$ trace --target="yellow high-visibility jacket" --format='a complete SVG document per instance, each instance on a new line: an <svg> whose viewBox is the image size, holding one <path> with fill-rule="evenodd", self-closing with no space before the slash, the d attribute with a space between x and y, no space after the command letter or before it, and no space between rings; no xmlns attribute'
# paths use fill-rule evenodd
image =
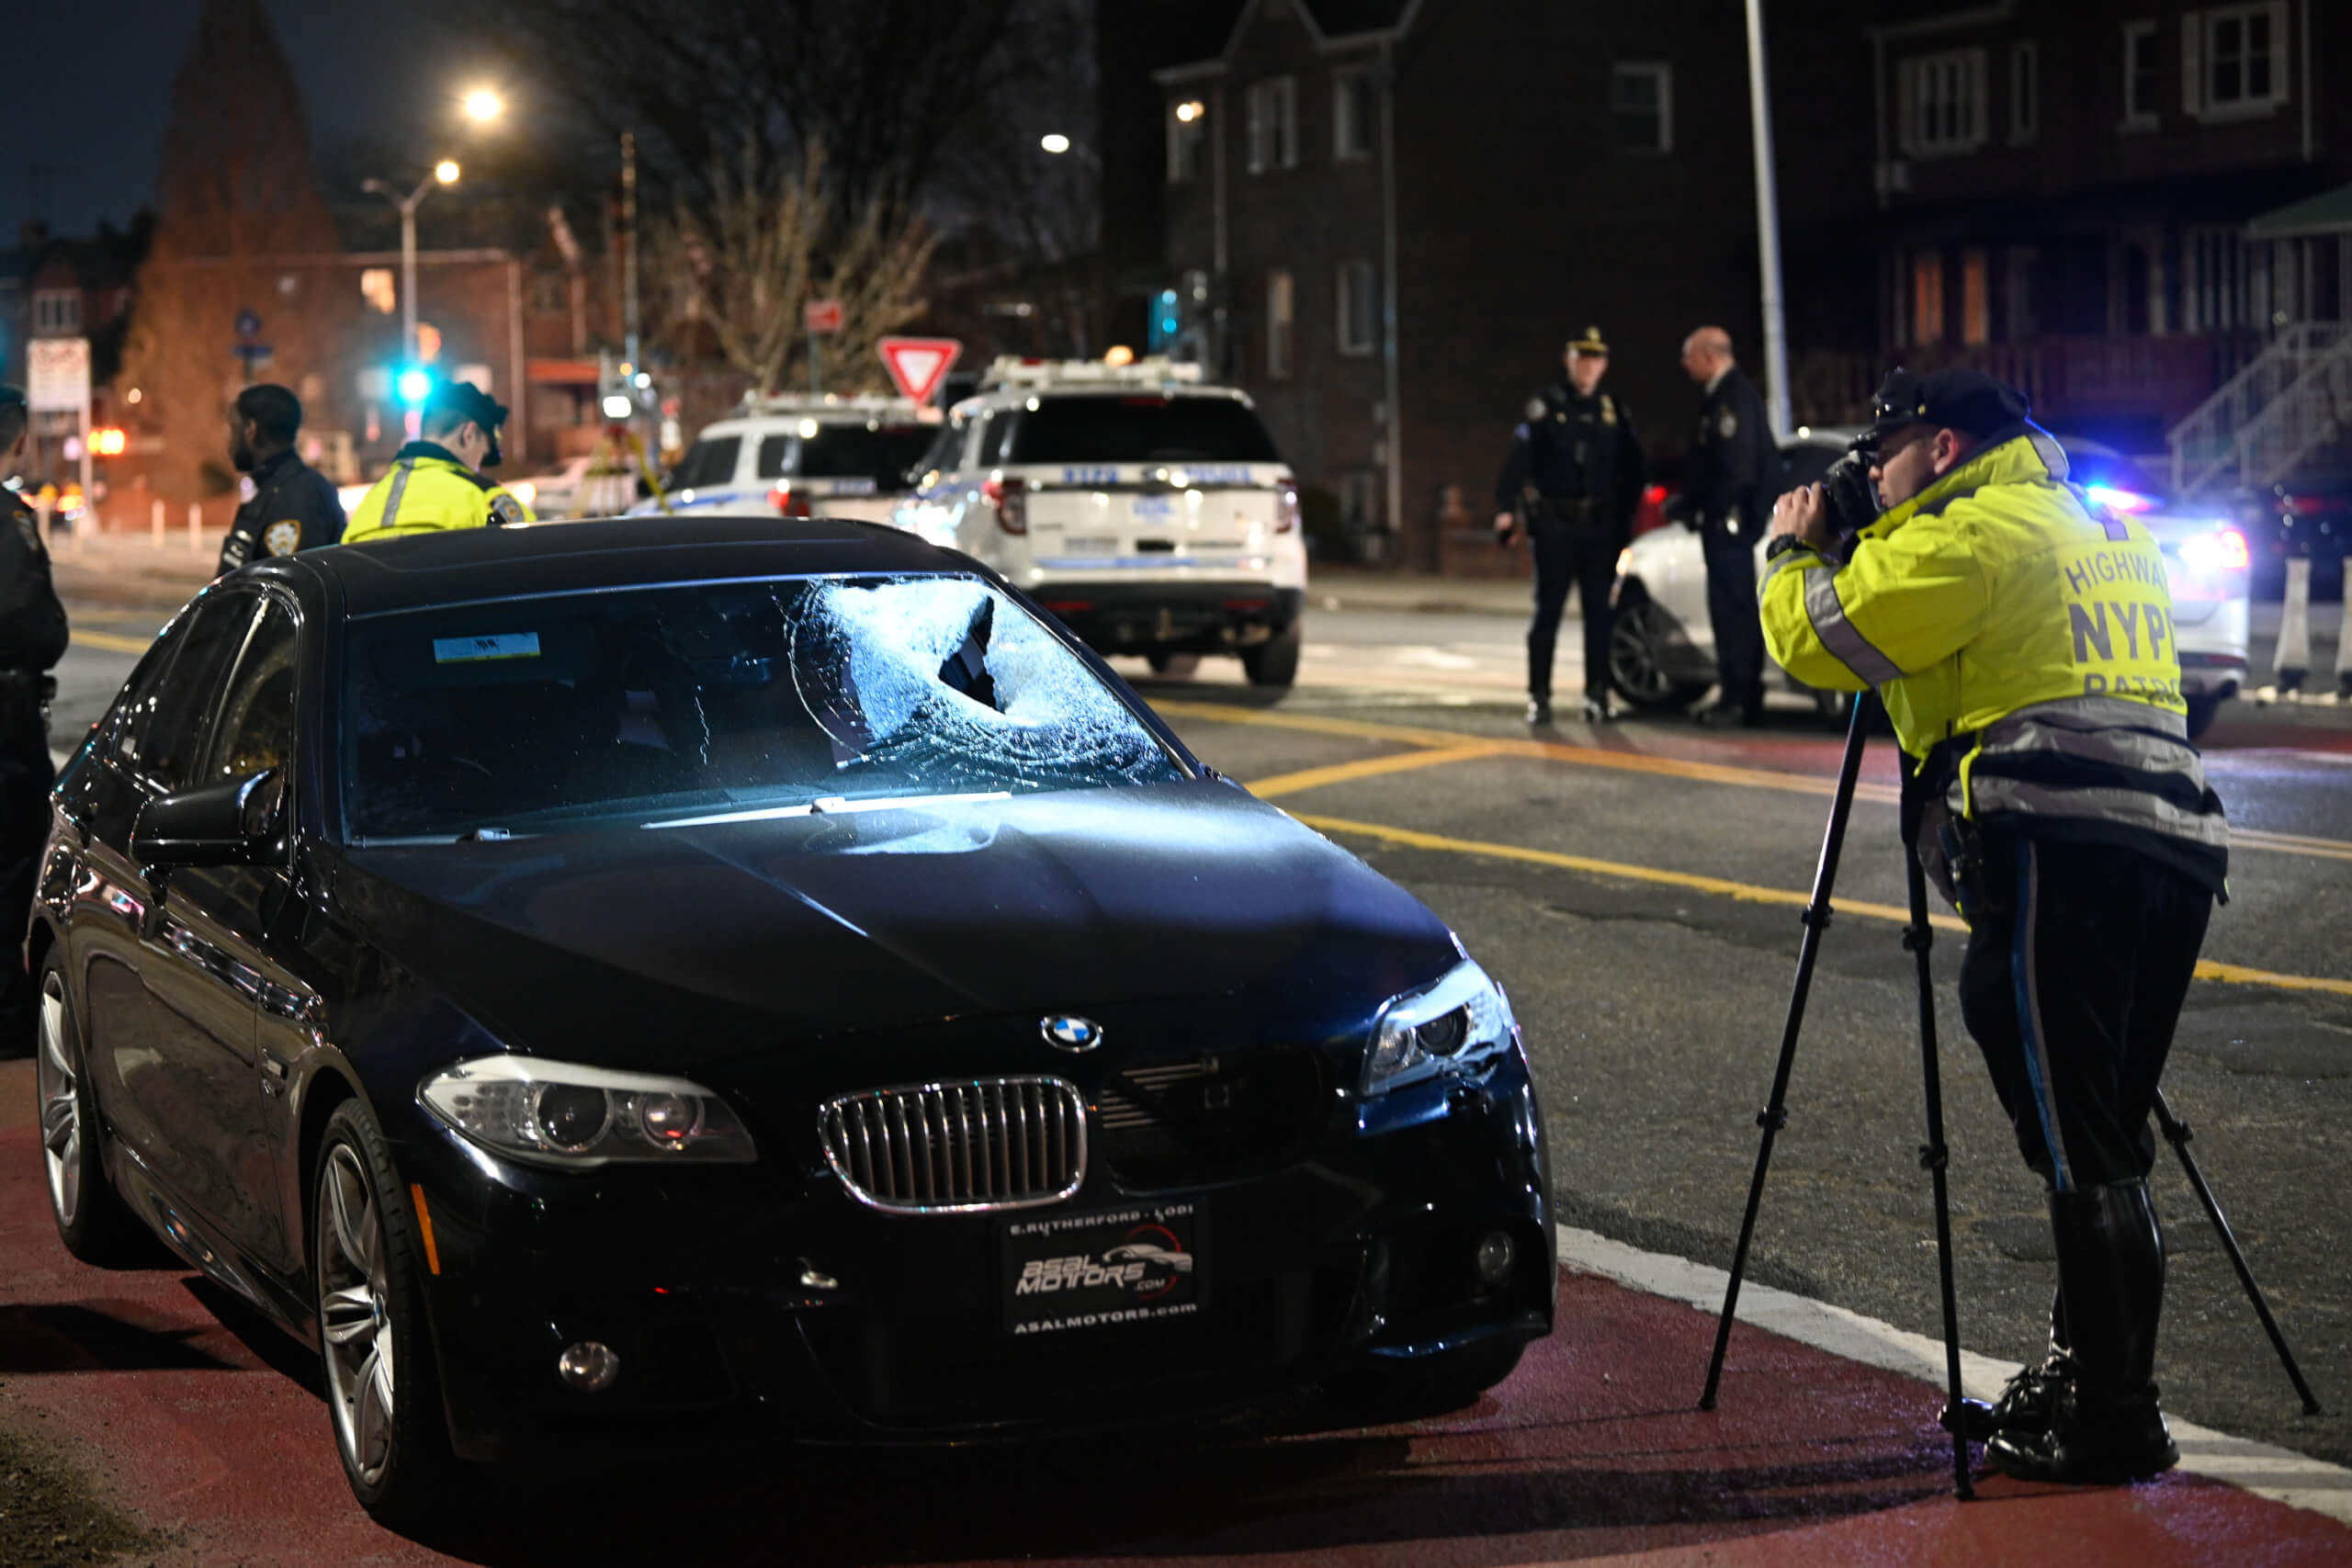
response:
<svg viewBox="0 0 2352 1568"><path fill-rule="evenodd" d="M373 486L354 511L341 540L348 544L453 529L533 522L531 511L510 492L486 479L443 447L427 441L414 441L401 447L391 469Z"/></svg>
<svg viewBox="0 0 2352 1568"><path fill-rule="evenodd" d="M1778 553L1758 587L1762 625L1771 655L1803 682L1826 689L1878 688L1902 746L1954 817L2001 821L2020 831L2126 844L2179 866L2220 893L2227 862L2227 824L2187 735L2166 569L2157 542L2138 521L2087 511L2065 481L2066 459L2053 439L2035 429L1982 451L1865 528L1843 567L1804 545Z"/></svg>

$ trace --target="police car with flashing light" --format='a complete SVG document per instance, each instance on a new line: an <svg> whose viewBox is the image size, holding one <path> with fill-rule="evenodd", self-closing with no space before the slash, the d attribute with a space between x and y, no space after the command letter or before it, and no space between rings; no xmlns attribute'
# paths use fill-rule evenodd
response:
<svg viewBox="0 0 2352 1568"><path fill-rule="evenodd" d="M983 376L978 392L954 406L891 521L900 527L981 559L1045 606L1097 652L1144 656L1158 674L1187 674L1201 654L1238 655L1251 683L1278 688L1293 684L1298 666L1306 568L1296 480L1243 392L1202 383L1198 367L1153 357L1127 364L999 358Z"/></svg>
<svg viewBox="0 0 2352 1568"><path fill-rule="evenodd" d="M2227 520L2175 503L2144 470L2118 451L2098 443L2061 434L2057 438L2069 457L2070 478L2087 505L2132 513L2149 528L2161 547L2168 571L2188 732L2194 738L2211 723L2222 703L2243 688L2249 666L2251 564L2247 536ZM1685 708L1716 682L1713 634L1707 609L1705 569L1699 539L1686 529L1667 527L1638 535L1621 555L1613 597L1610 675L1614 687L1636 708ZM1775 494L1816 481L1849 447L1856 430L1803 426L1780 446L1784 469ZM1842 723L1849 715L1853 694L1813 691L1781 672L1790 689L1811 695L1825 716ZM1758 577L1769 536L1758 533Z"/></svg>
<svg viewBox="0 0 2352 1568"><path fill-rule="evenodd" d="M884 522L938 432L938 424L924 422L913 401L901 397L806 395L748 397L741 410L704 428L669 475L666 495L634 504L629 515L689 513L740 514L772 512L786 516L835 515Z"/></svg>

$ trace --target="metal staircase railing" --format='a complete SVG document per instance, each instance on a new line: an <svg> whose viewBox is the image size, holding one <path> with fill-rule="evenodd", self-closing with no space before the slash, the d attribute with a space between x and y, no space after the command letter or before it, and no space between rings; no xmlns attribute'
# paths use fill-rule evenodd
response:
<svg viewBox="0 0 2352 1568"><path fill-rule="evenodd" d="M2191 494L2212 486L2235 471L2242 479L2250 475L2243 433L2278 409L2269 424L2280 433L2275 440L2267 434L2260 444L2267 459L2295 439L2293 433L2306 428L2305 417L2278 408L2284 399L2324 394L2322 382L2306 390L2301 385L2322 362L2338 358L2352 343L2352 327L2341 321L2291 323L2257 356L2166 434L2173 457L2173 485L2177 493ZM2295 447L2298 456L2315 442Z"/></svg>
<svg viewBox="0 0 2352 1568"><path fill-rule="evenodd" d="M2266 487L2283 478L2308 455L2352 433L2352 334L2342 334L2334 348L2312 363L2297 380L2237 432L2237 470L2242 483Z"/></svg>

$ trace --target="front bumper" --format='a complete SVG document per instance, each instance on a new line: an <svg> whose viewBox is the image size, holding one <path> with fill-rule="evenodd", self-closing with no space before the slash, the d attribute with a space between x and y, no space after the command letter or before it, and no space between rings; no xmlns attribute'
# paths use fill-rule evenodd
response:
<svg viewBox="0 0 2352 1568"><path fill-rule="evenodd" d="M468 1458L502 1461L576 1450L671 1450L766 1437L881 1441L1161 1423L1259 1407L1367 1363L1415 1359L1497 1335L1530 1341L1550 1332L1555 1254L1541 1118L1522 1056L1510 1053L1480 1081L1365 1102L1334 1095L1325 1128L1280 1168L1209 1187L1129 1191L1095 1158L1078 1194L1059 1205L995 1213L906 1215L862 1208L809 1149L777 1133L759 1166L666 1170L626 1166L575 1176L487 1157L416 1110L394 1156L428 1201L440 1266L426 1291L453 1443ZM1194 1205L1204 1290L1193 1315L1016 1337L1008 1330L1005 1225L1012 1221L1179 1201ZM560 1350L589 1338L619 1353L621 1375L602 1393L574 1392L555 1372ZM1481 1283L1474 1261L1480 1238L1500 1230L1514 1242L1516 1265L1497 1285Z"/></svg>

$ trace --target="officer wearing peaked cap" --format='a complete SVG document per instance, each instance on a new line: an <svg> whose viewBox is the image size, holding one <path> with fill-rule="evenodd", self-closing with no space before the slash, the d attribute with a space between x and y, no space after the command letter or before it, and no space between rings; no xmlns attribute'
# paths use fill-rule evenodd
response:
<svg viewBox="0 0 2352 1568"><path fill-rule="evenodd" d="M465 380L439 385L428 397L420 418L421 438L401 447L390 471L381 478L356 508L343 539L346 545L453 529L529 523L533 514L517 498L482 475L481 470L498 466L502 459L498 434L509 410Z"/></svg>
<svg viewBox="0 0 2352 1568"><path fill-rule="evenodd" d="M46 704L55 683L49 674L69 644L67 620L51 581L50 562L36 518L14 491L0 490L0 1058L30 1054L35 1046L38 1004L34 982L24 967L24 939L51 820L48 796L55 777L47 741ZM0 386L0 480L20 470L28 443L29 417L26 396L17 388Z"/></svg>
<svg viewBox="0 0 2352 1568"><path fill-rule="evenodd" d="M1529 723L1551 723L1551 686L1557 632L1571 583L1577 588L1584 631L1585 681L1582 718L1589 724L1609 720L1610 595L1618 555L1627 542L1643 480L1643 457L1629 408L1600 387L1610 352L1600 328L1592 325L1565 347L1565 378L1544 389L1527 403L1497 486L1496 530L1502 544L1512 541L1522 513L1534 555L1535 604L1527 640L1529 661Z"/></svg>
<svg viewBox="0 0 2352 1568"><path fill-rule="evenodd" d="M1981 372L1959 368L1886 378L1860 446L1885 510L1860 531L1841 561L1817 485L1780 500L1759 600L1770 651L1796 678L1821 689L1878 688L1905 756L1905 838L1971 927L1960 979L1962 1008L2028 1163L2045 1181L2059 1277L2048 1354L2022 1370L1992 1409L1972 1405L1950 1415L2011 1476L2069 1483L2117 1483L2157 1472L2177 1461L2152 1381L2165 1260L2146 1180L2154 1154L2148 1117L2211 910L2227 870L2228 826L2187 734L2165 568L2158 543L2136 519L2086 509L2056 441L2031 423L2019 391Z"/></svg>

